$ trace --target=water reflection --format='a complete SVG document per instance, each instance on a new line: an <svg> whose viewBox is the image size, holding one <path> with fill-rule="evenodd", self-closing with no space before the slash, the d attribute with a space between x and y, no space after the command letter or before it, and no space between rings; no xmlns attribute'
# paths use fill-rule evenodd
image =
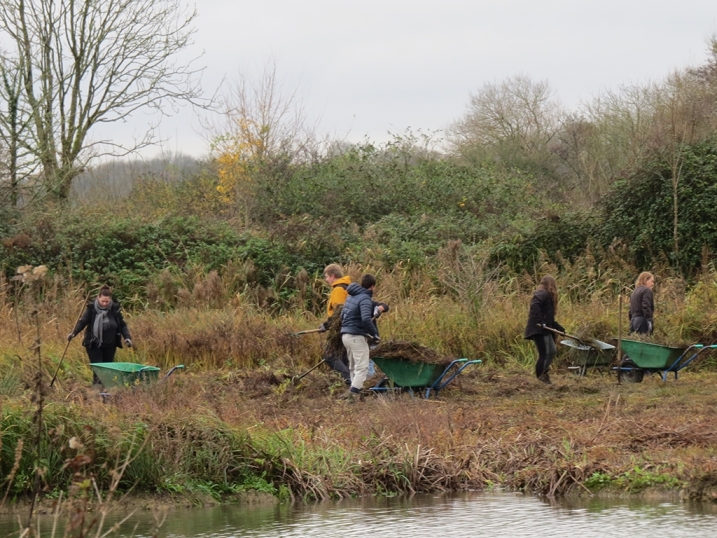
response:
<svg viewBox="0 0 717 538"><path fill-rule="evenodd" d="M653 537L658 534L671 537L717 536L717 519L713 506L660 503L648 504L637 500L625 501L589 499L585 501L549 502L528 496L498 492L494 493L441 496L420 496L392 499L361 499L311 505L227 506L205 509L171 510L159 532L159 536L171 538L196 537L340 537L397 534L405 536L438 536L442 538L462 536L519 537L538 536L591 538L608 536ZM157 514L144 513L135 515L118 536L151 536ZM17 536L17 523L0 519L0 536ZM44 529L49 529L50 522L46 519L41 522Z"/></svg>

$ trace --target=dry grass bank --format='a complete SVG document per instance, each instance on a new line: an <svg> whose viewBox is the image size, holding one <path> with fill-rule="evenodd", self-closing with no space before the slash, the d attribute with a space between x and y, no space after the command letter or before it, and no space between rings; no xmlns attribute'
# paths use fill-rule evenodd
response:
<svg viewBox="0 0 717 538"><path fill-rule="evenodd" d="M392 492L429 492L476 489L497 485L546 495L587 494L603 490L633 494L649 489L679 492L685 499L717 500L717 395L713 390L717 374L683 371L679 380L665 383L655 376L640 384L617 385L615 377L594 374L580 379L565 371L555 373L553 386L541 385L524 369L481 368L461 377L437 399L426 400L408 395L371 397L352 405L336 398L344 389L333 372L318 370L297 385L268 367L248 372L184 372L165 385L147 389L117 391L107 403L78 383L52 393L47 407L67 417L80 416L98 432L109 432L120 445L121 431L130 427L145 432L146 454L128 474L139 483L153 484L151 478L181 494L182 484L203 476L209 481L249 475L260 477L290 498L329 498Z"/></svg>

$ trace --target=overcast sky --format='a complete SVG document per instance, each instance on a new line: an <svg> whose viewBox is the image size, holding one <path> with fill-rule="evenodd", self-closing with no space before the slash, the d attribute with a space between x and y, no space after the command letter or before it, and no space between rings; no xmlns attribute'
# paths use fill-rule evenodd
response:
<svg viewBox="0 0 717 538"><path fill-rule="evenodd" d="M389 138L388 133L402 133L408 128L426 131L441 130L464 114L470 94L487 82L497 82L519 73L537 80L547 80L559 99L571 109L607 89L616 89L619 85L660 80L673 70L706 61L706 40L717 31L717 1L713 0L381 0L346 1L342 0L203 0L196 5L199 15L192 54L205 53L199 62L206 67L202 83L207 92L214 90L223 77L235 81L240 70L256 72L272 58L286 87L300 89L309 119L319 121L320 130L355 142L367 138L381 143ZM193 112L187 109L159 126L165 151L202 156L209 151ZM124 126L139 133L146 125L147 117L136 116Z"/></svg>

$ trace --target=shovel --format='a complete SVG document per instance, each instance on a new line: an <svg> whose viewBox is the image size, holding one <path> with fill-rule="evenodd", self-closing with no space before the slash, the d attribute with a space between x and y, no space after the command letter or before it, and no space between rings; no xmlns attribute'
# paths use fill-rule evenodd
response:
<svg viewBox="0 0 717 538"><path fill-rule="evenodd" d="M290 382L295 383L299 381L313 371L327 361L325 360L327 359L322 359L321 361L304 373L300 375L292 377Z"/></svg>
<svg viewBox="0 0 717 538"><path fill-rule="evenodd" d="M325 331L322 329L313 329L311 330L306 330L291 334L292 337L298 337L305 334L323 332Z"/></svg>
<svg viewBox="0 0 717 538"><path fill-rule="evenodd" d="M580 344L587 345L584 341L576 336L545 326L547 325L542 324L538 324L539 327L546 330L550 331L556 334L570 338L580 343Z"/></svg>
<svg viewBox="0 0 717 538"><path fill-rule="evenodd" d="M59 371L68 349L71 341L69 339L66 344L60 360L58 364L49 386L52 388L57 378ZM73 328L79 321L86 307L92 292L90 292L86 296L76 320Z"/></svg>

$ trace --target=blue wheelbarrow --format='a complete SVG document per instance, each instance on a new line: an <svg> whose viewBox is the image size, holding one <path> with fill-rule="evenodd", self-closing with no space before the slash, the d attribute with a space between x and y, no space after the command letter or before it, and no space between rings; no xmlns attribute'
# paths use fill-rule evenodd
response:
<svg viewBox="0 0 717 538"><path fill-rule="evenodd" d="M412 394L415 390L426 391L424 396L427 400L432 392L437 395L440 390L444 388L469 366L475 364L480 364L482 360L469 360L465 358L456 359L447 364L436 364L397 358L381 357L371 357L386 377L369 390L375 393L406 390Z"/></svg>

